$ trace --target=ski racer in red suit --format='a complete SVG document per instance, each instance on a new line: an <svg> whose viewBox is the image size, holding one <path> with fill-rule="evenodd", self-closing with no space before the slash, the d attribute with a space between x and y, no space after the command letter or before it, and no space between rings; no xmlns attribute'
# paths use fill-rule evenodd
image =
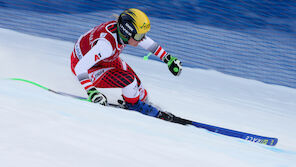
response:
<svg viewBox="0 0 296 167"><path fill-rule="evenodd" d="M181 72L182 68L181 63L177 58L172 56L168 53L159 45L145 34L150 30L150 22L145 13L137 9L128 9L121 13L117 20L107 22L95 27L80 37L76 43L73 51L71 55L71 70L77 77L83 87L87 92L90 101L104 105L108 105L106 96L99 92L99 88L122 88L122 95L125 102L125 107L131 110L135 110L147 115L160 118L167 116L162 114L154 107L145 103L147 96L147 90L142 86L141 81L134 71L127 63L120 59L119 55L127 44L133 46L139 46L151 52L167 64L173 75L178 76Z"/></svg>

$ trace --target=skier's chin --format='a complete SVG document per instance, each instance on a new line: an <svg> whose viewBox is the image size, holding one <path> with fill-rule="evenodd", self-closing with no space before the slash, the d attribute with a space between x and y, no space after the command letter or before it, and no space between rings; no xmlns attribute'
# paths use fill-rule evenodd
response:
<svg viewBox="0 0 296 167"><path fill-rule="evenodd" d="M137 47L140 41L137 41L132 38L131 37L128 41L128 44L132 46Z"/></svg>

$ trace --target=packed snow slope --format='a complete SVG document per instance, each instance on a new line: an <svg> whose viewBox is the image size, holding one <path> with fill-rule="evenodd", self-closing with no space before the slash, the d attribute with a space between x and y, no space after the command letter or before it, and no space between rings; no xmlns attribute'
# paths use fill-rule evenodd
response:
<svg viewBox="0 0 296 167"><path fill-rule="evenodd" d="M54 94L28 83L10 80L7 78L21 78L33 81L57 91L62 91L78 95L85 96L85 92L70 70L70 56L74 43L42 38L21 34L10 30L0 29L0 132L0 166L7 167L23 166L34 167L79 167L83 166L92 167L102 166L107 167L127 166L132 167L170 166L235 167L296 167L296 122L296 89L266 84L257 81L244 79L227 75L214 71L189 68L184 68L181 77L175 77L169 73L165 64L153 60L146 61L132 55L120 55L138 73L149 93L150 101L162 108L179 116L200 122L236 130L272 137L276 137L280 140L275 147L266 146L216 134L195 127L178 125L146 116L136 112L107 107ZM120 97L120 89L104 89L109 101L113 102Z"/></svg>

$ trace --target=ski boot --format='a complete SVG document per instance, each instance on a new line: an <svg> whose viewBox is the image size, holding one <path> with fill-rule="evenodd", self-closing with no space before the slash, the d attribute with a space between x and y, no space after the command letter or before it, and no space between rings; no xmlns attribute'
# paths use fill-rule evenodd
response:
<svg viewBox="0 0 296 167"><path fill-rule="evenodd" d="M157 117L157 118L162 119L166 121L167 121L180 124L183 125L191 125L192 123L192 121L178 117L177 117L171 113L169 112L159 111L159 113Z"/></svg>
<svg viewBox="0 0 296 167"><path fill-rule="evenodd" d="M152 106L153 105L146 104L146 103L139 100L138 102L134 104L125 102L125 108L128 108L126 109L137 111L143 114L148 115L153 117L157 117L159 114L159 110Z"/></svg>
<svg viewBox="0 0 296 167"><path fill-rule="evenodd" d="M175 116L171 113L162 111L159 111L159 113L157 117L158 118L166 121L173 122Z"/></svg>

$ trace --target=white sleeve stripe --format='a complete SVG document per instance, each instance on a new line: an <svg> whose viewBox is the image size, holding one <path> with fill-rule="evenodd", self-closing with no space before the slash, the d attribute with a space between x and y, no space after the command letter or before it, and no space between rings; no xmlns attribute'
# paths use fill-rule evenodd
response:
<svg viewBox="0 0 296 167"><path fill-rule="evenodd" d="M84 87L88 87L86 86L94 85L90 82L88 82L81 85Z"/></svg>
<svg viewBox="0 0 296 167"><path fill-rule="evenodd" d="M161 51L156 55L159 57L163 54L164 50L162 48Z"/></svg>

